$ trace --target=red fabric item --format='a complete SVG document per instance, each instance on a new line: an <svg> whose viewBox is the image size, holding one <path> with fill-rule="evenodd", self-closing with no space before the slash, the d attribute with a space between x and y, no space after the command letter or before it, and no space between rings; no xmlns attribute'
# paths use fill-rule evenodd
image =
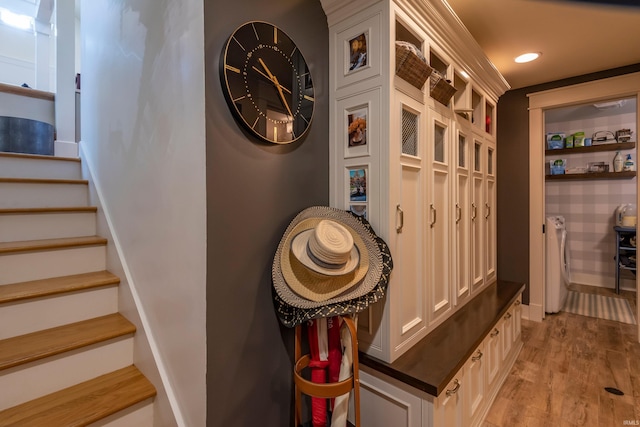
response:
<svg viewBox="0 0 640 427"><path fill-rule="evenodd" d="M311 381L315 383L326 383L327 369L330 361L321 361L319 351L317 321L311 319L308 323L308 338L310 350L310 360L309 367L311 371ZM327 417L326 398L311 397L311 403L312 423L313 427L326 427Z"/></svg>
<svg viewBox="0 0 640 427"><path fill-rule="evenodd" d="M340 334L340 330L341 320L339 316L327 318L328 344L328 383L338 382L339 380L340 369L342 357L342 350ZM330 404L333 411L334 400L332 397Z"/></svg>

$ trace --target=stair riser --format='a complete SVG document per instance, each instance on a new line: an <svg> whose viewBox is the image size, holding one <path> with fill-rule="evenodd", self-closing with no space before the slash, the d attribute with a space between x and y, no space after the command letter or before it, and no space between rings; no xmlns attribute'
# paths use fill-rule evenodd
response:
<svg viewBox="0 0 640 427"><path fill-rule="evenodd" d="M0 255L0 286L13 283L92 272L106 269L106 246L88 246L83 247L35 252L28 252Z"/></svg>
<svg viewBox="0 0 640 427"><path fill-rule="evenodd" d="M148 399L132 407L112 415L98 422L90 424L88 427L129 427L133 426L140 427L152 427L154 423L153 399Z"/></svg>
<svg viewBox="0 0 640 427"><path fill-rule="evenodd" d="M107 373L131 365L133 361L133 337L129 336L69 352L5 370L0 372L0 411L8 408Z"/></svg>
<svg viewBox="0 0 640 427"><path fill-rule="evenodd" d="M96 234L96 216L94 212L73 212L69 213L48 213L26 214L6 214L0 215L0 242L10 242L26 240L52 239L57 238L91 236Z"/></svg>
<svg viewBox="0 0 640 427"><path fill-rule="evenodd" d="M33 299L16 303L0 305L0 309L5 319L11 319L11 322L0 327L0 339L8 338L55 327L117 312L118 306L118 286L111 286Z"/></svg>
<svg viewBox="0 0 640 427"><path fill-rule="evenodd" d="M88 206L88 192L87 185L83 184L61 184L39 183L24 183L0 182L0 208L16 208L49 207Z"/></svg>
<svg viewBox="0 0 640 427"><path fill-rule="evenodd" d="M81 167L80 162L42 159L18 158L0 156L0 171L2 171L2 177L21 178L37 178L60 179L81 179Z"/></svg>

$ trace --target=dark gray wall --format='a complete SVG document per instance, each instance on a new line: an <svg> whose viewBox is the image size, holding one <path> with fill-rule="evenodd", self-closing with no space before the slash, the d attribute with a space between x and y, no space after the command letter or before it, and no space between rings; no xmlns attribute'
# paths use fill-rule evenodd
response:
<svg viewBox="0 0 640 427"><path fill-rule="evenodd" d="M498 274L500 279L515 281L528 284L523 296L523 302L528 304L529 300L529 174L529 119L527 94L640 71L640 63L628 66L509 91L500 98L497 109L498 122L497 135L499 153L497 162L498 182L497 192L498 204L497 230L498 248Z"/></svg>
<svg viewBox="0 0 640 427"><path fill-rule="evenodd" d="M204 0L207 151L207 338L208 360L207 385L207 426L241 427L245 426L280 427L292 425L293 407L293 329L282 328L276 316L271 297L271 265L275 250L286 226L297 213L310 205L328 205L328 27L326 17L318 0L280 0L276 2L259 0L225 1ZM239 26L250 20L267 21L280 27L297 43L310 67L315 87L316 107L310 131L302 141L283 146L262 144L243 132L232 116L222 93L218 70L221 52L228 36Z"/></svg>

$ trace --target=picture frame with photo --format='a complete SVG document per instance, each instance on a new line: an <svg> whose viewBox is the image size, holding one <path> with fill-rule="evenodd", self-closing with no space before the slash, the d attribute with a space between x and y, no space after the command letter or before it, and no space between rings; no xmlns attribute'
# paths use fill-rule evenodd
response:
<svg viewBox="0 0 640 427"><path fill-rule="evenodd" d="M361 106L349 111L347 115L347 143L348 147L367 146L367 130L368 106Z"/></svg>
<svg viewBox="0 0 640 427"><path fill-rule="evenodd" d="M382 54L381 31L383 16L379 13L349 27L337 33L335 38L330 42L331 48L335 49L336 71L336 87L340 89L352 84L382 75L383 66L381 62Z"/></svg>
<svg viewBox="0 0 640 427"><path fill-rule="evenodd" d="M368 220L368 208L367 204L350 204L349 207L349 211L358 216L360 216Z"/></svg>
<svg viewBox="0 0 640 427"><path fill-rule="evenodd" d="M355 37L349 39L349 66L348 71L352 72L367 66L368 57L367 42L367 32L363 32Z"/></svg>
<svg viewBox="0 0 640 427"><path fill-rule="evenodd" d="M349 168L349 202L367 202L367 169L363 167L356 168Z"/></svg>

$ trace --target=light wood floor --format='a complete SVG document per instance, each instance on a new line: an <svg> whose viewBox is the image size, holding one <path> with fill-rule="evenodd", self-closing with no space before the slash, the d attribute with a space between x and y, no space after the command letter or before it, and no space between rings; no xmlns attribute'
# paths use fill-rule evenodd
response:
<svg viewBox="0 0 640 427"><path fill-rule="evenodd" d="M640 345L637 341L637 326L561 312L553 315L547 315L543 322L522 321L523 349L485 419L483 427L495 427L530 426L534 427L587 426L607 427L611 426L640 425ZM587 292L603 293L616 296L612 290L573 286ZM635 315L636 311L635 292L622 292L620 296L629 299ZM624 392L624 396L617 396L605 391L605 387L614 387Z"/></svg>

